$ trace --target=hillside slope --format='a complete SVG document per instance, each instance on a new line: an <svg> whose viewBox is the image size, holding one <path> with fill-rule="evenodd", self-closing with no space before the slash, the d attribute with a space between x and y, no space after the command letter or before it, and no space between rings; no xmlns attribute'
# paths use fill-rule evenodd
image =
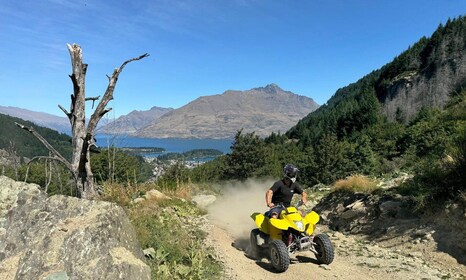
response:
<svg viewBox="0 0 466 280"><path fill-rule="evenodd" d="M71 134L71 127L70 122L68 118L58 116L46 113L33 111L16 107L6 106L0 106L0 113L32 122L37 125L49 128L57 131L63 133Z"/></svg>
<svg viewBox="0 0 466 280"><path fill-rule="evenodd" d="M286 133L289 137L299 139L316 139L324 132L333 132L341 136L366 127L379 115L385 116L390 120L407 123L423 108L443 108L450 99L452 95L457 94L466 87L466 17L462 16L457 19L448 21L445 26L440 25L430 38L421 38L418 42L380 69L370 73L356 82L340 89L331 97L327 103L301 120ZM353 126L348 130L347 126L348 122ZM344 126L346 131L338 131Z"/></svg>
<svg viewBox="0 0 466 280"><path fill-rule="evenodd" d="M16 126L15 122L22 124L28 127L32 127L41 135L56 149L66 158L71 158L71 137L65 134L61 134L54 130L36 125L31 122L22 119L0 114L0 148L10 152L14 152L17 156L30 158L36 156L46 156L49 154L49 150L36 138L30 133Z"/></svg>

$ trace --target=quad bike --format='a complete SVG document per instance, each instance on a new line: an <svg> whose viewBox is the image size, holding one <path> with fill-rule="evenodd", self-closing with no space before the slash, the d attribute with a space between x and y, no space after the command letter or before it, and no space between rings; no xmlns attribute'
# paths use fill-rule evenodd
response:
<svg viewBox="0 0 466 280"><path fill-rule="evenodd" d="M256 258L267 257L270 261L273 267L279 272L283 272L287 270L289 266L291 256L299 251L309 250L315 254L317 261L323 264L329 264L333 261L334 253L332 243L326 234L321 234L313 235L315 227L320 218L316 212L312 211L303 217L297 210L299 204L294 207L288 207L283 209L278 218L270 218L263 214L254 212L251 216L258 228L252 230L250 235L251 249L251 257Z"/></svg>

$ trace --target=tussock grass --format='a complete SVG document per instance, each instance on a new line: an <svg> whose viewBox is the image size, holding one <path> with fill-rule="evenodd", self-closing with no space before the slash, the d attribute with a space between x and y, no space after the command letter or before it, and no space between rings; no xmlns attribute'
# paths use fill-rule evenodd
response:
<svg viewBox="0 0 466 280"><path fill-rule="evenodd" d="M339 180L334 183L334 186L335 190L344 190L352 192L360 192L365 193L367 194L372 192L377 189L378 189L378 184L379 182L375 180L362 175L353 175L345 179Z"/></svg>
<svg viewBox="0 0 466 280"><path fill-rule="evenodd" d="M164 188L162 189L165 194L171 197L181 198L186 199L190 199L193 193L194 193L198 190L198 186L194 184L190 183L180 183L178 182L175 188Z"/></svg>

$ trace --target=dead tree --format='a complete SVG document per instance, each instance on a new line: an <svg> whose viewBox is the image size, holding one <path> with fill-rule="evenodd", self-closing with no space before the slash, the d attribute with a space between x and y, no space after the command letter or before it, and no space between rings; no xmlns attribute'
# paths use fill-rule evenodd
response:
<svg viewBox="0 0 466 280"><path fill-rule="evenodd" d="M29 131L37 138L48 148L52 155L48 157L37 157L57 160L64 164L71 172L76 183L78 194L81 198L92 198L96 196L94 181L94 177L92 172L90 158L91 150L95 145L95 130L102 117L112 109L106 108L109 101L113 99L113 94L119 75L127 64L133 61L140 60L150 55L147 53L135 58L130 59L126 61L118 68L116 68L111 76L107 76L109 81L105 92L86 126L85 109L85 105L86 101L92 101L93 104L100 99L100 96L86 98L85 93L85 78L88 65L82 62L82 51L80 46L76 44L71 45L67 44L68 49L71 57L72 73L70 76L73 86L73 94L71 94L71 103L69 112L59 104L59 107L67 116L70 121L72 134L72 157L70 162L66 159L56 150L39 134L32 128L17 124L20 127Z"/></svg>

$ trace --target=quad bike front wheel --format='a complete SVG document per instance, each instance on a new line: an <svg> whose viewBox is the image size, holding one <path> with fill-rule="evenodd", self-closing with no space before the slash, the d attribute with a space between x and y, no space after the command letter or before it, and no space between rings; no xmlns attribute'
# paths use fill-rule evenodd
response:
<svg viewBox="0 0 466 280"><path fill-rule="evenodd" d="M289 266L290 262L290 259L288 250L286 246L283 241L279 240L272 240L269 245L269 251L270 261L273 267L279 272L283 272L287 270Z"/></svg>
<svg viewBox="0 0 466 280"><path fill-rule="evenodd" d="M334 252L333 247L329 238L326 234L317 234L313 239L315 249L317 252L315 255L317 259L321 264L327 264L325 265L331 264L334 258Z"/></svg>

